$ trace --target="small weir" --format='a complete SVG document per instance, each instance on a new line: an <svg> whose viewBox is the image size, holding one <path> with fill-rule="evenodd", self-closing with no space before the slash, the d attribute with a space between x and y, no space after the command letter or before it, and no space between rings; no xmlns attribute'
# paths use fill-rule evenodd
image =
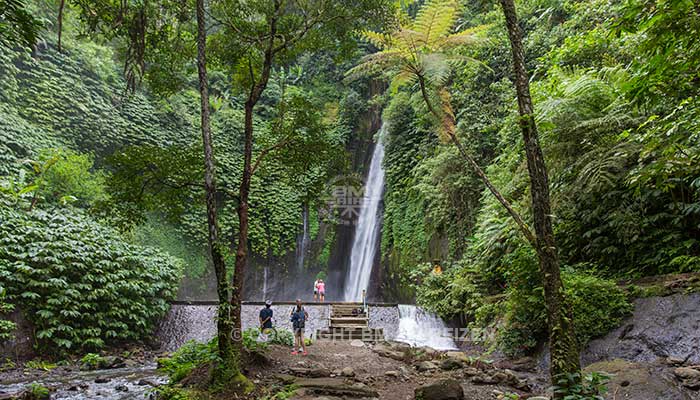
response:
<svg viewBox="0 0 700 400"><path fill-rule="evenodd" d="M439 317L420 308L414 305L398 305L399 315L399 320L398 333L394 339L418 347L426 346L438 350L455 350L457 347L453 338L452 331Z"/></svg>

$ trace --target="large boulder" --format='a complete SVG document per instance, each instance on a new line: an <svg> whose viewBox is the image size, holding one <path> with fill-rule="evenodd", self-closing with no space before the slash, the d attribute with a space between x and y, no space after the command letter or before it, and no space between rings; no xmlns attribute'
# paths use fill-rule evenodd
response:
<svg viewBox="0 0 700 400"><path fill-rule="evenodd" d="M421 372L425 372L432 371L438 369L438 366L430 361L422 361L415 364L415 368L419 371Z"/></svg>
<svg viewBox="0 0 700 400"><path fill-rule="evenodd" d="M591 341L583 353L583 365L616 358L643 363L651 363L660 358L668 358L682 360L691 364L700 364L700 353L697 349L700 343L699 317L700 313L700 292L690 294L676 294L671 296L642 298L634 301L635 309L633 315L624 321L620 327L602 338Z"/></svg>
<svg viewBox="0 0 700 400"><path fill-rule="evenodd" d="M584 373L602 372L611 376L608 386L608 393L605 399L664 400L686 400L693 399L686 390L681 389L668 370L655 366L615 359L610 361L601 362L590 365L584 369Z"/></svg>
<svg viewBox="0 0 700 400"><path fill-rule="evenodd" d="M454 370L459 369L463 367L463 362L457 359L451 358L446 358L440 362L440 368L444 370Z"/></svg>
<svg viewBox="0 0 700 400"><path fill-rule="evenodd" d="M315 379L298 379L295 383L299 388L303 389L308 394L334 396L343 398L347 397L352 398L375 398L379 396L379 393L363 384L358 383L351 385L345 383L343 379L327 378L317 378Z"/></svg>
<svg viewBox="0 0 700 400"><path fill-rule="evenodd" d="M453 379L443 379L424 386L419 387L415 389L415 400L464 400L464 392L459 382Z"/></svg>
<svg viewBox="0 0 700 400"><path fill-rule="evenodd" d="M692 390L696 390L700 389L700 365L696 366L686 367L681 367L674 369L674 374L682 383L686 387Z"/></svg>

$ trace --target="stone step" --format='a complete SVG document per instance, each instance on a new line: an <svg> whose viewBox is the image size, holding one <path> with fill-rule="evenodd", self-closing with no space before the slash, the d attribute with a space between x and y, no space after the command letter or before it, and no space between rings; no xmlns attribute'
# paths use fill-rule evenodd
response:
<svg viewBox="0 0 700 400"><path fill-rule="evenodd" d="M362 325L366 326L368 323L368 318L361 316L341 317L337 317L333 316L331 319L331 325L344 325L348 324L353 325Z"/></svg>
<svg viewBox="0 0 700 400"><path fill-rule="evenodd" d="M330 318L361 318L366 319L368 318L367 314L363 313L354 314L352 313L332 313Z"/></svg>

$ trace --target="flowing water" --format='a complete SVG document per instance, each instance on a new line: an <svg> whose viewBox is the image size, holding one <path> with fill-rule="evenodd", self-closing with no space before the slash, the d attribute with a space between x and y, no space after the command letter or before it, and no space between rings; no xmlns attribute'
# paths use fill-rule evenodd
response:
<svg viewBox="0 0 700 400"><path fill-rule="evenodd" d="M386 128L383 124L379 133L372 157L366 183L351 252L351 258L350 267L345 284L345 290L344 297L346 301L362 301L362 291L367 289L372 271L379 236L381 216L379 214L379 208L384 188L384 170L382 164L384 156L384 147L382 143L382 137Z"/></svg>
<svg viewBox="0 0 700 400"><path fill-rule="evenodd" d="M298 240L296 261L297 267L297 271L303 271L305 258L308 246L310 240L309 235L309 220L308 205L304 205L302 211L302 232L301 236Z"/></svg>
<svg viewBox="0 0 700 400"><path fill-rule="evenodd" d="M51 400L142 400L151 398L153 387L167 382L167 378L156 370L156 363L147 361L143 366L93 371L55 371L47 372L44 376L33 378L23 377L14 381L3 382L0 386L0 399L3 394L9 395L13 394L17 395L29 389L32 383L37 383L52 389Z"/></svg>
<svg viewBox="0 0 700 400"><path fill-rule="evenodd" d="M439 350L453 350L457 348L451 334L452 330L447 327L444 321L437 316L422 309L414 305L399 305L399 324L398 333L395 340L407 343L413 346L420 347L425 346Z"/></svg>
<svg viewBox="0 0 700 400"><path fill-rule="evenodd" d="M264 277L263 278L263 291L262 289L263 296L262 300L264 301L268 299L268 283L269 267L265 265L263 272Z"/></svg>

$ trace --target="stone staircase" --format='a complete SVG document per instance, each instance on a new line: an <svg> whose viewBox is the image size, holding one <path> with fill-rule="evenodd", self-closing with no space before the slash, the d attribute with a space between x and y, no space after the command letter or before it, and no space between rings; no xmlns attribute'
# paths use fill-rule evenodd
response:
<svg viewBox="0 0 700 400"><path fill-rule="evenodd" d="M336 340L361 340L367 342L376 342L384 340L383 328L369 328L369 317L362 303L338 303L331 305L329 319L330 319L329 328L317 331L317 336L319 339Z"/></svg>

